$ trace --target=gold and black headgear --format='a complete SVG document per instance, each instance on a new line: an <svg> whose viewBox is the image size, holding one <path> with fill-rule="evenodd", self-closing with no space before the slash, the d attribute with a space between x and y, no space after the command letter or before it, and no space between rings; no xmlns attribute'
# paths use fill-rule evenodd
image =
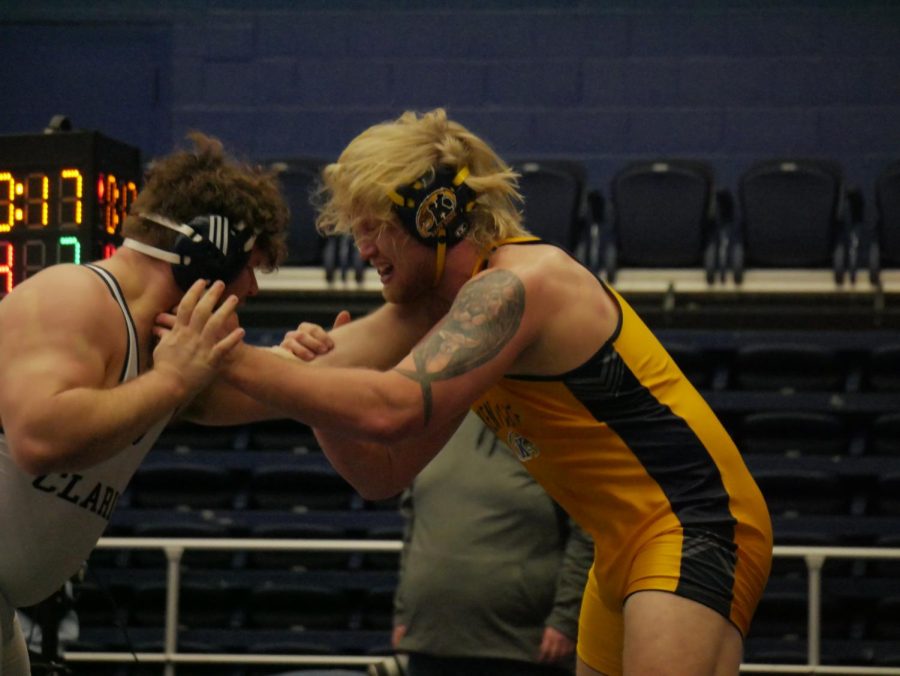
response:
<svg viewBox="0 0 900 676"><path fill-rule="evenodd" d="M437 258L435 285L440 281L445 264L446 250L464 239L469 229L469 212L474 208L476 194L465 182L470 170L465 165L458 170L445 165L433 168L411 183L388 192L388 196L394 204L394 210L404 227L419 241L435 249Z"/></svg>

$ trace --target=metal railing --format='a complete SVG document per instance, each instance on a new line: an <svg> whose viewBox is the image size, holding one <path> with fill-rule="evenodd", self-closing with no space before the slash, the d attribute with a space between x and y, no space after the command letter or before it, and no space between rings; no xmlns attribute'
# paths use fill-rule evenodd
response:
<svg viewBox="0 0 900 676"><path fill-rule="evenodd" d="M266 654L184 653L177 650L179 602L181 583L181 560L185 550L228 551L277 551L400 552L403 542L395 540L255 539L145 538L111 538L101 538L98 549L164 550L167 561L167 588L163 652L65 652L67 662L109 663L138 661L165 665L164 676L175 676L177 664L198 664L257 665L363 667L383 660L381 656ZM800 558L805 561L808 573L807 664L776 664L746 663L741 665L741 674L826 674L846 676L900 676L900 667L832 666L821 664L821 633L822 567L827 559L900 560L900 548L863 548L796 546L774 546L774 557Z"/></svg>

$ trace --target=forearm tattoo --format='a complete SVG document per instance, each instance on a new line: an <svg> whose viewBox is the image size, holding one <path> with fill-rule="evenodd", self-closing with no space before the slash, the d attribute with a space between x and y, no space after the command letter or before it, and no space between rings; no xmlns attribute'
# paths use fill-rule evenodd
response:
<svg viewBox="0 0 900 676"><path fill-rule="evenodd" d="M396 369L401 374L419 383L423 392L425 423L430 421L432 413L432 383L465 373L488 361L499 353L517 331L524 313L525 301L525 287L516 275L506 270L495 270L465 285L456 298L448 314L435 329L412 352L416 370Z"/></svg>

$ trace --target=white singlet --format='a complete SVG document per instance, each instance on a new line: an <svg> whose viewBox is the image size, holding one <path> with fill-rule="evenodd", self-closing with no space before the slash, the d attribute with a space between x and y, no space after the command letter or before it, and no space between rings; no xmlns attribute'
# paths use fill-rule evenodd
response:
<svg viewBox="0 0 900 676"><path fill-rule="evenodd" d="M0 591L14 608L32 605L55 593L75 573L87 558L105 529L119 496L169 420L170 414L145 431L137 430L135 442L108 460L85 470L36 476L27 475L12 461L4 434L0 433L0 495L3 501L0 514ZM118 283L106 270L88 265L104 281L123 312L128 336L127 353L119 383L135 378L140 372L138 344L135 326Z"/></svg>

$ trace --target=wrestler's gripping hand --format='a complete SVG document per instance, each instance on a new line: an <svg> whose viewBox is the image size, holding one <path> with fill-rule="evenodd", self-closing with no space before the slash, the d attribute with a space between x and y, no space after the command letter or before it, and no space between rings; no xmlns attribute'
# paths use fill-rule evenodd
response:
<svg viewBox="0 0 900 676"><path fill-rule="evenodd" d="M279 347L284 350L305 361L311 361L318 356L328 353L334 348L334 341L325 329L319 325L309 322L303 322L295 329L287 332ZM347 323L352 319L349 311L343 310L336 317L332 328L337 328Z"/></svg>
<svg viewBox="0 0 900 676"><path fill-rule="evenodd" d="M166 372L182 383L186 395L197 393L211 382L230 354L241 342L245 332L237 323L235 312L239 300L234 294L218 304L226 285L217 280L207 289L204 280L197 280L183 297L174 315L168 313L158 314L153 331L159 342L153 352L154 368Z"/></svg>

